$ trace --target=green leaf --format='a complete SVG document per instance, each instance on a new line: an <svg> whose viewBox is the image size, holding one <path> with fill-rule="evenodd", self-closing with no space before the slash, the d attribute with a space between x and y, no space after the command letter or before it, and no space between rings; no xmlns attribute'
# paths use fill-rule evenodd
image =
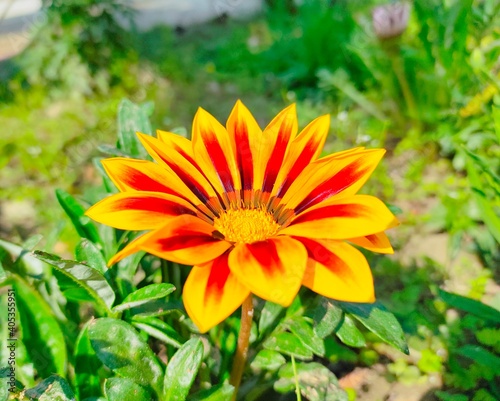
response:
<svg viewBox="0 0 500 401"><path fill-rule="evenodd" d="M118 375L122 377L128 378L145 387L150 388L160 395L162 391L162 385L161 380L163 376L163 372L160 365L152 351L144 340L140 337L138 332L129 324L121 320L110 318L100 318L90 322L88 328L88 332L91 344L98 357L102 363Z"/></svg>
<svg viewBox="0 0 500 401"><path fill-rule="evenodd" d="M127 378L122 378L114 377L106 380L104 388L105 394L108 401L150 401L152 398L150 393L143 387L131 380Z"/></svg>
<svg viewBox="0 0 500 401"><path fill-rule="evenodd" d="M43 237L42 235L38 234L36 234L27 239L22 245L23 250L32 251L41 240Z"/></svg>
<svg viewBox="0 0 500 401"><path fill-rule="evenodd" d="M382 121L386 121L387 119L383 114L378 106L367 98L367 97L354 86L350 80L349 76L345 70L339 68L333 73L325 69L319 70L317 74L320 82L319 87L327 88L332 86L341 91L367 112L376 118Z"/></svg>
<svg viewBox="0 0 500 401"><path fill-rule="evenodd" d="M54 317L51 308L42 297L38 293L19 278L12 281L12 286L15 291L17 307L20 317L20 326L23 342L26 346L27 351L38 373L42 377L46 377L54 373L61 375L66 375L67 355L66 346L63 334L59 325Z"/></svg>
<svg viewBox="0 0 500 401"><path fill-rule="evenodd" d="M133 157L144 158L148 155L140 142L136 134L138 132L139 132L151 135L152 129L149 121L148 106L139 106L127 99L123 99L120 104L118 110L118 140L119 148L127 154Z"/></svg>
<svg viewBox="0 0 500 401"><path fill-rule="evenodd" d="M38 384L36 387L26 390L24 394L26 398L31 400L48 401L74 401L76 399L68 383L61 377L54 375L52 375Z"/></svg>
<svg viewBox="0 0 500 401"><path fill-rule="evenodd" d="M75 253L76 261L83 262L90 267L95 269L104 275L108 268L105 260L100 250L96 246L95 244L86 239L82 239L76 248Z"/></svg>
<svg viewBox="0 0 500 401"><path fill-rule="evenodd" d="M65 260L60 259L58 256L39 251L35 251L34 256L54 267L56 270L72 280L76 285L86 290L93 298L98 306L105 311L110 312L110 308L114 302L115 296L114 291L108 283L104 276L95 269L75 261Z"/></svg>
<svg viewBox="0 0 500 401"><path fill-rule="evenodd" d="M474 164L470 159L466 164L468 177L472 187L477 189L480 191L473 191L474 198L479 208L478 208L482 216L482 219L497 242L500 244L500 218L491 201L488 197L484 195L484 191L481 190L484 184L482 182ZM495 175L494 178L498 178Z"/></svg>
<svg viewBox="0 0 500 401"><path fill-rule="evenodd" d="M267 301L264 306L261 312L258 325L259 337L262 338L266 332L270 331L277 326L279 317L283 313L285 309L281 306L277 304Z"/></svg>
<svg viewBox="0 0 500 401"><path fill-rule="evenodd" d="M312 363L297 363L297 378L302 395L310 401L347 401L348 397L344 390L341 388L335 375L327 368L319 363L314 362ZM278 374L279 378L274 384L275 390L282 393L291 392L295 387L295 377L292 365L289 363L281 368Z"/></svg>
<svg viewBox="0 0 500 401"><path fill-rule="evenodd" d="M33 257L31 253L19 246L9 242L0 239L0 261L4 268L12 270L22 276L29 276L39 278L43 277L44 269L43 263Z"/></svg>
<svg viewBox="0 0 500 401"><path fill-rule="evenodd" d="M231 401L234 390L234 388L231 384L223 383L218 385L214 386L209 389L201 391L187 398L188 401Z"/></svg>
<svg viewBox="0 0 500 401"><path fill-rule="evenodd" d="M160 340L177 348L181 347L183 342L184 342L180 335L169 325L163 321L155 317L148 317L134 316L132 322L134 326L144 331L151 336Z"/></svg>
<svg viewBox="0 0 500 401"><path fill-rule="evenodd" d="M170 313L175 310L183 310L183 306L181 301L177 300L164 300L160 299L158 300L152 300L136 307L132 307L129 311L130 311L131 316L150 317L155 317L164 315Z"/></svg>
<svg viewBox="0 0 500 401"><path fill-rule="evenodd" d="M484 329L477 331L474 333L476 338L478 342L484 345L495 347L495 346L500 345L500 329L488 328L484 328Z"/></svg>
<svg viewBox="0 0 500 401"><path fill-rule="evenodd" d="M500 372L500 357L492 353L481 346L468 344L458 348L455 352L458 354L466 357L473 360L478 363L487 367L493 371Z"/></svg>
<svg viewBox="0 0 500 401"><path fill-rule="evenodd" d="M443 401L469 401L469 397L465 395L461 394L452 394L447 392L441 391L436 391L435 393L438 398Z"/></svg>
<svg viewBox="0 0 500 401"><path fill-rule="evenodd" d="M443 301L452 307L472 314L482 319L496 323L500 323L500 311L493 308L478 301L456 294L445 291L440 289L439 294Z"/></svg>
<svg viewBox="0 0 500 401"><path fill-rule="evenodd" d="M259 351L253 360L250 365L253 370L262 371L262 370L273 371L277 370L286 363L286 360L279 352L266 349Z"/></svg>
<svg viewBox="0 0 500 401"><path fill-rule="evenodd" d="M78 398L78 399L82 399L101 393L100 378L97 372L102 365L91 345L88 333L88 322L80 332L75 342L74 357L74 371L75 377L74 381Z"/></svg>
<svg viewBox="0 0 500 401"><path fill-rule="evenodd" d="M80 237L89 239L92 243L99 243L100 241L99 235L96 227L92 222L90 218L84 215L85 209L68 193L60 189L56 189L56 196L61 206L72 222L73 225L80 236Z"/></svg>
<svg viewBox="0 0 500 401"><path fill-rule="evenodd" d="M404 333L399 323L393 314L389 312L380 303L368 304L354 303L338 302L338 304L344 311L349 313L371 331L378 336L384 341L393 346L405 354L409 354L409 350L404 335Z"/></svg>
<svg viewBox="0 0 500 401"><path fill-rule="evenodd" d="M181 401L185 400L194 381L203 358L203 345L200 339L196 338L192 338L185 343L174 355L167 366L164 379L164 399L172 401Z"/></svg>
<svg viewBox="0 0 500 401"><path fill-rule="evenodd" d="M128 295L121 304L118 305L113 308L114 311L121 311L133 308L134 307L140 306L155 300L160 299L165 297L177 289L172 284L168 283L160 283L158 284L151 284L135 291Z"/></svg>
<svg viewBox="0 0 500 401"><path fill-rule="evenodd" d="M293 334L286 332L282 332L273 334L264 341L263 348L276 351L304 360L312 359L313 355L312 351L301 342L298 337Z"/></svg>
<svg viewBox="0 0 500 401"><path fill-rule="evenodd" d="M345 344L352 347L362 347L366 345L365 339L363 335L356 326L353 320L347 315L345 315L342 323L335 333L338 338Z"/></svg>
<svg viewBox="0 0 500 401"><path fill-rule="evenodd" d="M321 296L319 304L312 310L311 316L314 322L314 331L319 337L324 338L328 336L335 330L342 320L343 314L342 309L332 302L325 298Z"/></svg>
<svg viewBox="0 0 500 401"><path fill-rule="evenodd" d="M322 338L317 335L314 331L310 324L302 317L298 315L298 317L286 321L286 324L291 332L297 336L304 346L308 348L315 354L319 356L324 356L325 349L324 348L324 344Z"/></svg>

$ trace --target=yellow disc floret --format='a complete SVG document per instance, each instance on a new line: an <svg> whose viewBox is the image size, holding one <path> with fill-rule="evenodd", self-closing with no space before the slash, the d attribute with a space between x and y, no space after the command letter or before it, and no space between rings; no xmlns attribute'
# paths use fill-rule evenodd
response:
<svg viewBox="0 0 500 401"><path fill-rule="evenodd" d="M227 241L239 243L251 243L264 240L273 236L278 232L280 225L276 222L271 214L262 209L257 208L255 209L230 209L223 212L219 217L214 220L214 227L224 236Z"/></svg>

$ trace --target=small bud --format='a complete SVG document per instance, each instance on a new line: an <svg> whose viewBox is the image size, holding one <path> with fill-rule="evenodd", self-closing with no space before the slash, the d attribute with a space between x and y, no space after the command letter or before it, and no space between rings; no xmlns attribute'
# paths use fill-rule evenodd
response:
<svg viewBox="0 0 500 401"><path fill-rule="evenodd" d="M393 4L389 4L378 6L373 9L372 16L373 25L375 33L379 39L384 40L391 39L400 36L405 30L408 24L410 8L409 3L399 2Z"/></svg>

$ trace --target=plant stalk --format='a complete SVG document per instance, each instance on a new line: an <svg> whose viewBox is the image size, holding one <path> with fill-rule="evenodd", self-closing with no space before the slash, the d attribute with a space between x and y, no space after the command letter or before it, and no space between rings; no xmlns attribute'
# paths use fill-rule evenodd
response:
<svg viewBox="0 0 500 401"><path fill-rule="evenodd" d="M239 388L246 363L248 351L251 328L254 310L253 305L252 295L250 294L243 303L242 306L241 320L236 352L234 358L229 383L234 387L234 391L232 401L236 401Z"/></svg>

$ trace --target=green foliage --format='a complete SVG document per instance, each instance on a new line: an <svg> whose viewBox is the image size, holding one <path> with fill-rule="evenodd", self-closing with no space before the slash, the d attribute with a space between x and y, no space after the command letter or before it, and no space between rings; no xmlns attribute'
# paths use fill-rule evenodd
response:
<svg viewBox="0 0 500 401"><path fill-rule="evenodd" d="M20 69L20 76L32 85L39 86L51 85L54 90L58 89L60 94L69 92L73 95L89 95L96 91L107 92L108 86L121 80L122 64L134 57L131 45L131 37L118 21L121 19L131 24L132 9L122 3L111 0L102 1L88 0L73 0L69 1L44 1L41 10L42 20L33 28L33 38L27 49L17 59Z"/></svg>

